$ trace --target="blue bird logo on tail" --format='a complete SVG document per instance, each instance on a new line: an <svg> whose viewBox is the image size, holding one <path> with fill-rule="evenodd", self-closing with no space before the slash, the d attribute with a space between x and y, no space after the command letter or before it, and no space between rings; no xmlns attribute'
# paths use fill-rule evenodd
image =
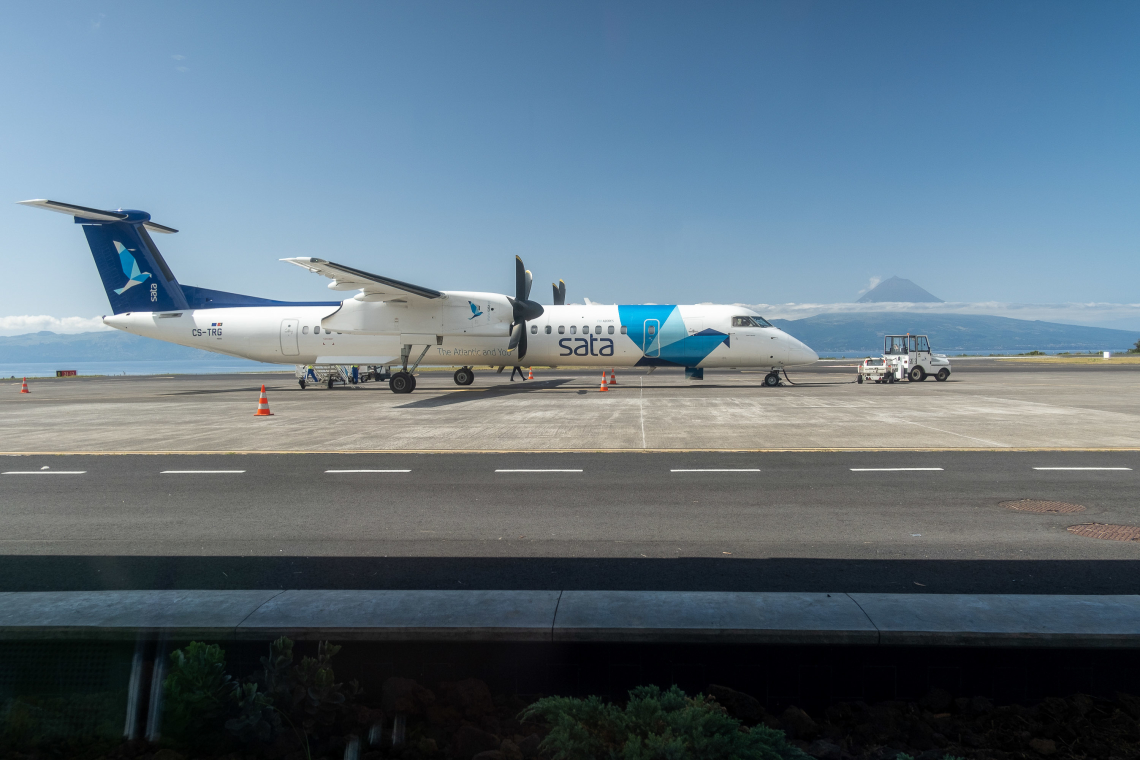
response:
<svg viewBox="0 0 1140 760"><path fill-rule="evenodd" d="M472 312L472 316L468 318L470 320L482 315L484 313L471 301L469 301L469 305Z"/></svg>
<svg viewBox="0 0 1140 760"><path fill-rule="evenodd" d="M152 276L150 272L141 272L136 259L133 254L117 241L114 244L119 255L121 264L124 273L128 278L128 282L121 288L114 289L115 293L121 295L128 289L143 282Z"/></svg>

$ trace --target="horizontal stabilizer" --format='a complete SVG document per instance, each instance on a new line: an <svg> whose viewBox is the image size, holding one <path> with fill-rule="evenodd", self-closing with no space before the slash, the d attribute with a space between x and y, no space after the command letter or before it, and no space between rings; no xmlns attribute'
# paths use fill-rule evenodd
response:
<svg viewBox="0 0 1140 760"><path fill-rule="evenodd" d="M110 211L96 209L44 199L35 199L19 202L20 205L26 205L65 214L79 218L103 222L118 222L130 220L132 215L121 210ZM168 234L175 234L179 230L153 222L147 218L141 223L150 231Z"/></svg>
<svg viewBox="0 0 1140 760"><path fill-rule="evenodd" d="M366 296L372 296L376 300L412 295L428 299L442 298L443 294L439 291L367 272L317 258L302 257L280 259L334 280L328 287L335 290L363 290Z"/></svg>

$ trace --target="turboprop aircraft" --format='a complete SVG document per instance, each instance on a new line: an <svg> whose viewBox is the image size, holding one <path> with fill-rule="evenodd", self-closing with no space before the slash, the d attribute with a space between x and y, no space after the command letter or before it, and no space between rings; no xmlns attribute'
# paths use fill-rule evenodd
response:
<svg viewBox="0 0 1140 760"><path fill-rule="evenodd" d="M532 276L516 256L515 294L434 290L319 258L299 257L281 259L331 280L329 290L358 292L343 300L286 302L179 284L149 233L173 234L178 230L153 222L147 212L125 209L101 210L41 199L20 203L70 215L86 235L114 315L102 318L105 324L130 333L261 362L295 365L399 365L400 370L389 374L389 388L398 394L414 391L418 366L454 366L457 385L471 385L476 365L591 367L683 367L689 379L702 380L704 367L767 368L764 385L779 386L782 368L816 362L816 352L750 310L736 305L642 305L565 304L565 283L554 286L554 306L544 306L530 299Z"/></svg>

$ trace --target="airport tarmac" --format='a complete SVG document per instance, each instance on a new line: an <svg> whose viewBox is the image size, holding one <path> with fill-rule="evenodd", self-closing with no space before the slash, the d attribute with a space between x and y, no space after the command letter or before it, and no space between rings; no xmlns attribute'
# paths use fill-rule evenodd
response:
<svg viewBox="0 0 1140 760"><path fill-rule="evenodd" d="M600 394L595 373L545 369L527 384L481 369L472 388L456 388L447 372L422 372L416 393L395 396L382 384L300 390L290 375L77 378L39 381L23 396L16 382L0 400L5 451L0 478L0 590L139 588L437 588L1140 594L1140 542L1090 539L1067 530L1080 522L1140 526L1136 497L1140 467L1140 366L1042 364L958 359L950 382L853 384L854 361L829 362L790 374L795 386L761 388L762 373L708 371L703 382L686 382L679 371L620 372L617 389ZM999 506L1022 498L1081 504L1079 513L1030 514ZM267 385L273 418L253 417L260 383Z"/></svg>
<svg viewBox="0 0 1140 760"><path fill-rule="evenodd" d="M1067 528L1087 522L1139 526L1140 452L880 452L419 454L281 454L73 456L39 455L4 458L0 484L0 590L116 588L597 588L974 593L1140 593L1140 541L1103 540L1076 535ZM1074 513L1027 513L1001 505L1025 498L1083 506Z"/></svg>
<svg viewBox="0 0 1140 760"><path fill-rule="evenodd" d="M1068 365L970 358L952 360L955 372L946 383L854 384L855 360L825 362L790 372L794 386L762 388L762 372L707 370L704 381L687 381L679 370L620 371L616 388L599 393L600 372L540 369L534 382L507 382L507 376L477 366L474 386L455 387L449 372L420 372L415 393L395 395L382 384L300 390L291 374L72 378L33 381L31 394L18 394L19 381L9 381L0 402L3 420L0 450L7 452L501 451L944 449L1140 449L1140 364ZM273 417L253 417L259 385L265 382Z"/></svg>

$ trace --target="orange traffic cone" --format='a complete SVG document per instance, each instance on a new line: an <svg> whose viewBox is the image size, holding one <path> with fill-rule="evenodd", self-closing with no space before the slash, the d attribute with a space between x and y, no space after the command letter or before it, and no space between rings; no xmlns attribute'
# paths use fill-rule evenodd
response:
<svg viewBox="0 0 1140 760"><path fill-rule="evenodd" d="M30 393L25 376L22 381L21 393Z"/></svg>
<svg viewBox="0 0 1140 760"><path fill-rule="evenodd" d="M272 412L270 411L264 385L262 385L257 411L255 412L255 416L272 416Z"/></svg>
<svg viewBox="0 0 1140 760"><path fill-rule="evenodd" d="M614 368L611 368L610 372L610 376L609 385L616 385L617 383L616 376Z"/></svg>
<svg viewBox="0 0 1140 760"><path fill-rule="evenodd" d="M534 380L533 369L529 368L528 372L528 376L527 380Z"/></svg>
<svg viewBox="0 0 1140 760"><path fill-rule="evenodd" d="M606 373L603 369L602 379L601 381L600 392L608 392Z"/></svg>

